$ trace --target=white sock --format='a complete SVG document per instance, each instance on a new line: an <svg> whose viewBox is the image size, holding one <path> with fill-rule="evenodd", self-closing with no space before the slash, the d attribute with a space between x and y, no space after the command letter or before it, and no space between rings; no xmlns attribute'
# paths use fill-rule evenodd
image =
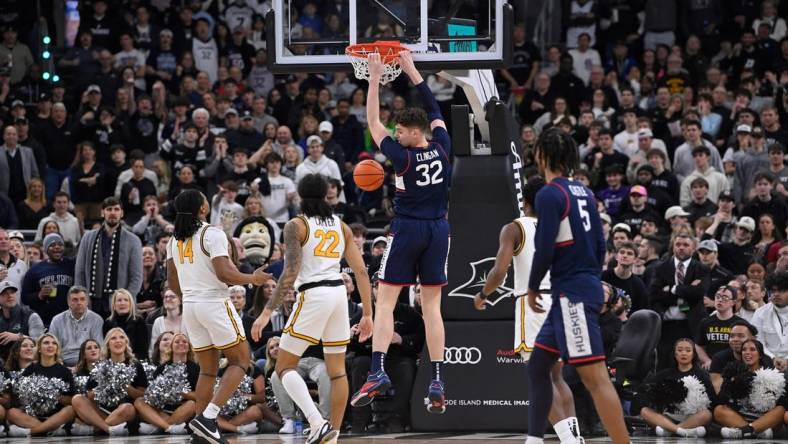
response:
<svg viewBox="0 0 788 444"><path fill-rule="evenodd" d="M531 436L527 436L525 443L526 444L543 444L544 442L543 438L540 438Z"/></svg>
<svg viewBox="0 0 788 444"><path fill-rule="evenodd" d="M560 421L553 425L553 427L562 443L574 443L579 435L579 428L577 420L575 417L569 417Z"/></svg>
<svg viewBox="0 0 788 444"><path fill-rule="evenodd" d="M203 412L203 416L208 419L216 419L221 409L220 407L215 404L211 402L205 409Z"/></svg>
<svg viewBox="0 0 788 444"><path fill-rule="evenodd" d="M313 400L310 395L306 384L301 376L296 371L290 371L280 378L282 384L291 398L298 406L304 414L313 430L321 426L324 420Z"/></svg>

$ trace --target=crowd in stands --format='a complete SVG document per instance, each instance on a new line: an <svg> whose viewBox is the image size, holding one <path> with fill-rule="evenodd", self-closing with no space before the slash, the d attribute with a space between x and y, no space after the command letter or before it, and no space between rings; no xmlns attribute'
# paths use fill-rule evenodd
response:
<svg viewBox="0 0 788 444"><path fill-rule="evenodd" d="M167 287L166 248L173 231L173 198L185 189L201 189L213 204L209 222L222 227L233 238L240 270L254 269L235 230L248 216L267 219L275 243L285 222L298 211L297 182L308 173L322 173L330 182L328 201L350 226L373 276L387 243L384 228L393 214L394 172L366 131L365 84L344 73L274 75L268 68L264 14L271 9L270 1L150 1L87 0L79 2L80 24L73 45L56 42L53 61L61 81L46 80L38 35L29 31L38 17L24 1L0 4L0 117L3 139L0 149L0 349L4 363L0 387L0 414L11 436L108 433L181 434L194 411L193 388L198 373L187 334L181 331L180 297ZM613 350L622 323L637 310L654 309L663 320L655 382L691 375L702 381L712 404L686 415L650 404L637 412L662 435L698 436L713 420L727 437L772 436L787 419L785 397L757 407L741 401L735 382L763 368L788 369L788 217L785 148L788 143L788 72L787 3L773 0L564 1L562 42L540 51L519 21L513 29L513 63L495 73L499 89L521 126L522 155L528 177L537 174L532 153L541 131L554 126L573 135L583 165L573 176L596 193L610 253L603 274L611 300L603 317L607 350ZM296 433L299 413L274 372L279 338L296 299L292 294L275 314L261 342L251 344L256 362L243 395L221 416L221 430L244 434L265 430ZM375 409L349 408L348 425L353 432L401 431L409 427L409 395L424 337L417 286L405 294L395 313L396 329L386 364L398 390ZM298 0L290 11L297 31L306 36L336 37L348 16L340 1ZM278 284L272 279L260 288L232 287L229 294L247 332ZM329 380L319 347L309 349L297 368L311 383L322 413L327 416ZM392 132L397 111L418 102L405 78L382 88L381 120ZM370 158L384 165L388 181L376 192L360 191L352 181L353 165ZM370 362L370 343L349 346L348 372L353 392L362 384ZM433 74L426 79L447 117L450 104L464 101L463 91ZM175 379L186 385L178 402L165 403L151 394ZM351 270L344 269L352 326L361 316ZM37 375L48 378L52 402L31 402ZM367 35L381 38L403 32L383 18ZM337 50L330 46L294 45L293 53L321 54ZM278 277L284 258L275 244L268 270ZM127 381L106 377L118 365ZM785 375L771 380L785 391ZM729 368L738 362L747 366L737 374Z"/></svg>

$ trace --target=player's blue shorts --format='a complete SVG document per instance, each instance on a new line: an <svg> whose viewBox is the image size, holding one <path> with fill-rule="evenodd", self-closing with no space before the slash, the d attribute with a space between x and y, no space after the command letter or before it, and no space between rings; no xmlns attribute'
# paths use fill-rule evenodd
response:
<svg viewBox="0 0 788 444"><path fill-rule="evenodd" d="M581 365L605 360L604 349L599 321L599 315L603 302L603 296L595 297L575 297L571 295L567 296L567 292L553 293L553 303L546 320L535 340L535 346L560 356L564 362L575 365ZM594 285L589 288L583 288L583 291L594 291Z"/></svg>
<svg viewBox="0 0 788 444"><path fill-rule="evenodd" d="M448 221L444 218L431 220L426 220L395 217L392 223L386 249L381 259L379 275L380 282L393 285L415 285L417 276L422 286L443 286L447 284L447 264L450 240L450 230Z"/></svg>

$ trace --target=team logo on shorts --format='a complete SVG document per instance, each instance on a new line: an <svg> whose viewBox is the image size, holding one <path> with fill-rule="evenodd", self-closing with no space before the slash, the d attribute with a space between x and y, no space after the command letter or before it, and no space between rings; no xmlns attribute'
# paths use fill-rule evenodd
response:
<svg viewBox="0 0 788 444"><path fill-rule="evenodd" d="M462 297L473 299L477 293L483 289L489 273L493 268L495 261L495 257L490 257L469 263L472 270L471 276L466 282L450 291L447 296ZM514 289L506 286L508 275L503 283L492 293L488 299L488 304L494 306L499 302L514 295Z"/></svg>
<svg viewBox="0 0 788 444"><path fill-rule="evenodd" d="M478 364L482 358L482 353L480 349L475 347L446 347L444 351L444 363L447 364L472 365Z"/></svg>

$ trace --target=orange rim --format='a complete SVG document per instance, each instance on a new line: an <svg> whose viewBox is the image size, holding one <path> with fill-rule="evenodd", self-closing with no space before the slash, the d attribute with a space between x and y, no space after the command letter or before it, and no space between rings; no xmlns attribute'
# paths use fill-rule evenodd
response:
<svg viewBox="0 0 788 444"><path fill-rule="evenodd" d="M401 51L408 51L408 48L404 47L397 41L375 41L377 42L351 45L346 48L346 54L353 57L366 59L368 54L378 52L381 56L382 62L386 64L391 64L396 61Z"/></svg>

